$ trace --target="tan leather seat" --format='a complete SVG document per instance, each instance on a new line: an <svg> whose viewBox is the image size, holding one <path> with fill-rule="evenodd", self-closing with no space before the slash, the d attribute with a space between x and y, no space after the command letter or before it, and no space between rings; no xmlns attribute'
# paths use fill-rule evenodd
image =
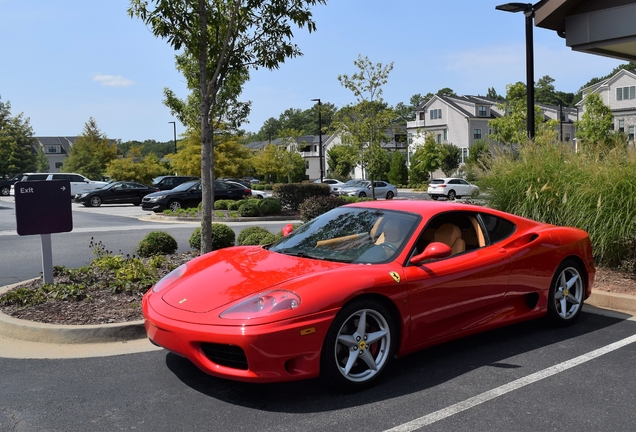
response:
<svg viewBox="0 0 636 432"><path fill-rule="evenodd" d="M458 226L451 224L444 224L436 230L434 236L433 241L443 243L447 245L451 248L453 254L461 253L465 251L465 243L461 236L461 231Z"/></svg>

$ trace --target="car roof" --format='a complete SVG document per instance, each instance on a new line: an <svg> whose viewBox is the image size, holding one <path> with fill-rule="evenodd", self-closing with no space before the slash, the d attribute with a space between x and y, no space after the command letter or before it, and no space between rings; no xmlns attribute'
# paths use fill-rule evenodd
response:
<svg viewBox="0 0 636 432"><path fill-rule="evenodd" d="M356 207L399 211L417 213L428 219L436 214L453 211L464 211L486 213L501 217L512 221L516 223L523 221L543 225L539 222L519 216L486 207L477 205L451 202L446 201L412 200L400 200L394 199L390 200L364 201L345 205L348 207Z"/></svg>

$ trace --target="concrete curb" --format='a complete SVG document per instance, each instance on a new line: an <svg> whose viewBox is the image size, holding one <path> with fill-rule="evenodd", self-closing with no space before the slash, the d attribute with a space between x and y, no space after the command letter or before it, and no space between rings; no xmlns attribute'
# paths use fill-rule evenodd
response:
<svg viewBox="0 0 636 432"><path fill-rule="evenodd" d="M606 292L606 291L593 290L591 296L587 299L585 303L596 307L628 313L633 315L636 314L636 296L630 295Z"/></svg>
<svg viewBox="0 0 636 432"><path fill-rule="evenodd" d="M12 339L35 342L42 342L58 344L81 344L124 341L147 338L143 320L129 322L98 325L64 325L40 323L16 318L0 312L0 335ZM0 288L0 295L26 282L25 281Z"/></svg>

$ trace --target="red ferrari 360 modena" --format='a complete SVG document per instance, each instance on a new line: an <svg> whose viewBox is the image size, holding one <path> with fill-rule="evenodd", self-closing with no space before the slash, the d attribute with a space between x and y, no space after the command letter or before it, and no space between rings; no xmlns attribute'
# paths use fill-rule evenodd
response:
<svg viewBox="0 0 636 432"><path fill-rule="evenodd" d="M392 359L451 339L547 315L557 326L575 322L591 289L595 273L590 240L586 232L578 229L548 225L483 207L447 202L395 200L357 203L336 208L303 225L271 245L226 248L203 255L179 267L152 287L142 300L147 334L154 343L187 358L208 374L241 381L266 382L297 380L320 376L339 388L358 389L373 384L388 367Z"/></svg>

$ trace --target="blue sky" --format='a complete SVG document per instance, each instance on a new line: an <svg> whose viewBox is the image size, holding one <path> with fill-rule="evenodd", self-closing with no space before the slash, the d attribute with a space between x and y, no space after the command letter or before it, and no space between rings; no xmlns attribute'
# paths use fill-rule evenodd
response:
<svg viewBox="0 0 636 432"><path fill-rule="evenodd" d="M288 108L309 109L315 97L340 107L356 101L353 94L339 84L337 75L357 72L353 62L360 54L375 63L395 63L382 96L389 103L407 102L414 93L427 94L448 86L458 94L485 95L489 87L504 95L507 84L525 80L525 16L494 10L503 0L329 0L328 5L314 8L317 31L296 30L294 42L300 46L305 56L289 60L276 71L254 70L241 98L252 101L252 112L243 129L256 132L269 117L277 117ZM187 94L183 79L174 67L174 52L165 41L155 38L142 22L127 16L128 0L0 0L0 99L11 103L13 116L22 113L29 118L36 136L71 136L80 134L87 120L93 116L101 130L111 139L170 141L173 135L172 116L162 102L164 86L183 96ZM556 33L534 27L535 79L550 74L558 91L575 92L592 78L605 75L624 61L573 52ZM177 135L185 130L177 122Z"/></svg>

